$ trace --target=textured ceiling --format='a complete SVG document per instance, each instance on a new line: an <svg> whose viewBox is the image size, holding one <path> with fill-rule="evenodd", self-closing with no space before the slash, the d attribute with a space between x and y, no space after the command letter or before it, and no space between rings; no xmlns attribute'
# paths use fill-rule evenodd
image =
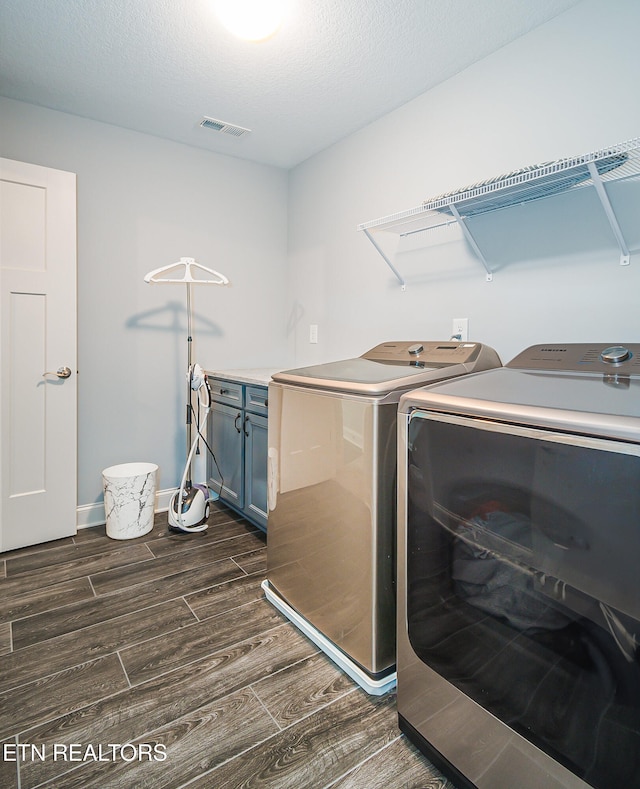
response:
<svg viewBox="0 0 640 789"><path fill-rule="evenodd" d="M570 7L579 0L292 0L288 18L275 36L261 43L242 42L226 31L214 17L212 0L0 0L0 95L259 162L289 168L403 104ZM251 129L252 133L236 138L199 127L203 115Z"/></svg>

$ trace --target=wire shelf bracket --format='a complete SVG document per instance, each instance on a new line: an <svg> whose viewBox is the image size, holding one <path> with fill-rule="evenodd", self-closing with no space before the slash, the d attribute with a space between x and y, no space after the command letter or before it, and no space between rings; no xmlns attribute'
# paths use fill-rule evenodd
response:
<svg viewBox="0 0 640 789"><path fill-rule="evenodd" d="M463 233L467 241L472 248L476 255L480 260L484 267L486 272L486 281L490 283L493 279L493 275L489 267L484 255L480 249L467 224L453 203L448 207L460 226Z"/></svg>
<svg viewBox="0 0 640 789"><path fill-rule="evenodd" d="M363 228L365 234L386 263L401 285L401 291L406 291L406 282L388 257L373 237L371 233L365 228Z"/></svg>
<svg viewBox="0 0 640 789"><path fill-rule="evenodd" d="M628 266L630 263L630 251L626 243L615 214L604 186L602 178L594 162L588 162L587 166L589 170L593 183L596 192L620 249L621 254L620 261L620 266Z"/></svg>

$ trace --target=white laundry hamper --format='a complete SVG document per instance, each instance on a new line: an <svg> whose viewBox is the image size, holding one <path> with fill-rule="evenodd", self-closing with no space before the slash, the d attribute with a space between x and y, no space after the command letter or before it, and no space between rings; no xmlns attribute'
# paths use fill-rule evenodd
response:
<svg viewBox="0 0 640 789"><path fill-rule="evenodd" d="M113 539L120 540L132 539L148 533L153 530L158 467L155 463L136 462L111 466L102 471L107 536Z"/></svg>

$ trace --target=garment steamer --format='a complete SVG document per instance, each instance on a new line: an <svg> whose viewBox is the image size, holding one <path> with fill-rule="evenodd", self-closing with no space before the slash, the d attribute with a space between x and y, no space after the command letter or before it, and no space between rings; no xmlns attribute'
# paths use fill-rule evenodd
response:
<svg viewBox="0 0 640 789"><path fill-rule="evenodd" d="M178 491L171 498L168 514L169 531L192 533L206 530L210 504L210 494L206 483L192 484L192 463L205 428L211 405L211 393L207 378L200 365L192 363L192 285L200 284L228 285L229 281L224 275L200 265L192 258L181 258L179 262L153 270L144 277L146 283L177 283L186 284L187 291L188 353L186 419L186 462ZM197 393L196 434L192 441L194 408L193 403L194 393ZM195 278L192 272L195 268L211 276L207 279ZM179 269L183 270L183 277L171 276L159 277Z"/></svg>

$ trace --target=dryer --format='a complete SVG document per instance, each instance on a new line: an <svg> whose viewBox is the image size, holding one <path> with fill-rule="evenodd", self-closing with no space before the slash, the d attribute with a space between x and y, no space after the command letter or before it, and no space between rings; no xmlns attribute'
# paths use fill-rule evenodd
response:
<svg viewBox="0 0 640 789"><path fill-rule="evenodd" d="M640 345L563 344L532 346L504 367L405 394L400 401L398 424L398 708L400 728L459 786L483 789L616 789L640 784Z"/></svg>
<svg viewBox="0 0 640 789"><path fill-rule="evenodd" d="M269 385L267 578L264 584L266 597L369 693L381 694L395 686L395 567L396 421L399 396L409 389L501 365L496 351L478 342L390 341L375 346L360 357L275 373Z"/></svg>

